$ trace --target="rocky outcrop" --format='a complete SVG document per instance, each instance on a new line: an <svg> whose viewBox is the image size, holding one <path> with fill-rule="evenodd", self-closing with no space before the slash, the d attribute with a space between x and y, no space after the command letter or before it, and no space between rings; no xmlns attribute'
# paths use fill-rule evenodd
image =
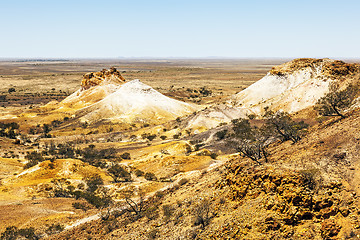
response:
<svg viewBox="0 0 360 240"><path fill-rule="evenodd" d="M113 67L108 70L104 69L98 72L91 72L84 75L81 84L80 88L72 94L63 100L60 104L65 106L69 112L69 110L75 110L83 108L95 103L103 99L107 96L113 93L119 89L125 82L125 78L121 76L120 72Z"/></svg>
<svg viewBox="0 0 360 240"><path fill-rule="evenodd" d="M103 71L95 72L91 72L84 75L81 84L81 89L84 90L88 89L91 87L99 85L106 82L107 83L112 83L121 85L121 84L125 83L125 79L115 67L113 67L108 70L106 69L101 70Z"/></svg>
<svg viewBox="0 0 360 240"><path fill-rule="evenodd" d="M359 67L355 64L351 64L343 62L343 61L327 59L300 58L294 60L278 66L274 66L269 73L273 75L284 76L288 74L292 74L297 71L302 70L309 68L314 68L321 67L320 74L331 78L348 75L353 73L359 70Z"/></svg>
<svg viewBox="0 0 360 240"><path fill-rule="evenodd" d="M271 166L259 166L247 161L240 160L229 163L227 169L222 186L230 189L228 197L233 201L238 202L241 208L249 208L248 204L254 201L259 203L259 207L263 213L263 217L257 220L262 227L257 228L256 231L262 234L269 236L274 232L281 235L282 239L292 236L298 236L302 240L305 236L312 238L320 235L325 239L336 239L342 227L350 228L348 227L356 228L359 220L358 210L352 195L347 193L341 182L326 182L322 180L320 172L315 170L298 171ZM247 234L239 230L237 237L241 238L246 238ZM227 235L226 230L223 236ZM313 229L312 232L307 229Z"/></svg>

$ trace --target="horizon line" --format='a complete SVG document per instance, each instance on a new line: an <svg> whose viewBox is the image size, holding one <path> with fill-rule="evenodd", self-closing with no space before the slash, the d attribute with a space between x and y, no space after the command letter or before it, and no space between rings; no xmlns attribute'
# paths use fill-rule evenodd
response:
<svg viewBox="0 0 360 240"><path fill-rule="evenodd" d="M0 57L0 61L58 61L81 60L250 60L255 59L282 60L302 58L320 58L339 59L356 60L360 60L360 57L303 57L246 57L229 57L219 56L197 57L180 57L182 56L174 57L160 57L144 56L142 57Z"/></svg>

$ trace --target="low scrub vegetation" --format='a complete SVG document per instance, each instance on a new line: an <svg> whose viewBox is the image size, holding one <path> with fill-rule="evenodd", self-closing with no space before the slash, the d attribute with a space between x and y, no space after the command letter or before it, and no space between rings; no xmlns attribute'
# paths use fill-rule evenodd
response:
<svg viewBox="0 0 360 240"><path fill-rule="evenodd" d="M114 165L108 169L108 174L112 176L115 182L127 182L131 181L131 174L122 166L118 164L116 164Z"/></svg>
<svg viewBox="0 0 360 240"><path fill-rule="evenodd" d="M131 157L130 153L126 152L120 155L120 156L122 159L129 160L131 159Z"/></svg>
<svg viewBox="0 0 360 240"><path fill-rule="evenodd" d="M148 139L150 141L154 140L156 137L156 135L154 134L145 133L141 135L143 139Z"/></svg>
<svg viewBox="0 0 360 240"><path fill-rule="evenodd" d="M146 172L148 173L145 173L144 178L149 181L156 181L157 179L157 178L154 173L150 172Z"/></svg>
<svg viewBox="0 0 360 240"><path fill-rule="evenodd" d="M11 227L7 227L5 231L0 235L0 239L3 240L10 240L23 239L27 239L36 240L41 238L39 236L35 234L35 232L34 228L28 228L18 229L18 228L14 226L9 226Z"/></svg>
<svg viewBox="0 0 360 240"><path fill-rule="evenodd" d="M112 203L112 199L108 196L107 191L103 186L103 182L102 178L98 175L94 174L86 177L83 179L86 184L86 189L82 183L77 186L73 186L68 179L64 178L56 179L52 180L53 187L53 197L62 197L80 199L84 199L90 204L99 209L108 207ZM75 205L76 208L80 207L79 205Z"/></svg>
<svg viewBox="0 0 360 240"><path fill-rule="evenodd" d="M200 225L203 229L204 228L208 225L210 221L213 216L210 214L212 213L211 209L211 205L209 200L208 199L204 199L195 206L193 212L195 217L194 221L194 225L196 226Z"/></svg>
<svg viewBox="0 0 360 240"><path fill-rule="evenodd" d="M84 211L85 213L88 209L89 211L89 206L83 203L79 202L76 202L71 205L76 209L80 209Z"/></svg>
<svg viewBox="0 0 360 240"><path fill-rule="evenodd" d="M226 134L228 133L228 129L226 129L218 131L215 135L217 138L217 140L221 140L225 138Z"/></svg>
<svg viewBox="0 0 360 240"><path fill-rule="evenodd" d="M24 157L29 160L28 161L24 166L24 169L27 169L36 165L40 162L44 161L44 159L42 155L40 153L33 151L34 152L26 153L28 154Z"/></svg>
<svg viewBox="0 0 360 240"><path fill-rule="evenodd" d="M124 192L123 191L123 196L127 205L127 210L130 212L135 214L136 218L141 218L145 212L144 199L145 194L140 189L137 194L138 196L138 200L133 200L133 199L135 196L135 191L132 189L131 189Z"/></svg>
<svg viewBox="0 0 360 240"><path fill-rule="evenodd" d="M42 153L43 156L48 156L57 159L71 158L80 159L85 162L91 165L104 168L106 167L106 162L103 160L116 158L116 151L114 148L100 149L101 150L96 149L95 145L90 144L84 149L77 148L73 145L68 143L60 144L57 145L52 143L49 145L45 146L45 150ZM131 154L125 153L121 155L124 159L129 159Z"/></svg>
<svg viewBox="0 0 360 240"><path fill-rule="evenodd" d="M58 233L64 230L64 227L60 224L52 224L47 228L46 233L50 235Z"/></svg>
<svg viewBox="0 0 360 240"><path fill-rule="evenodd" d="M19 127L20 127L18 123L12 122L10 123L0 123L0 137L6 137L12 139L16 139L16 138L19 134Z"/></svg>

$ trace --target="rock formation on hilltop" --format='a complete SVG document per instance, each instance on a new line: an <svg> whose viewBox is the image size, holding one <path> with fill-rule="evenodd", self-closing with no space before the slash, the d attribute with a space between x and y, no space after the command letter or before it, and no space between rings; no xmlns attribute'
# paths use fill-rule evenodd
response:
<svg viewBox="0 0 360 240"><path fill-rule="evenodd" d="M115 67L111 67L109 70L105 69L101 71L97 72L92 72L85 74L84 73L83 79L81 83L81 86L82 90L86 90L90 88L91 87L99 85L106 82L106 83L110 83L111 82L116 84L120 84L125 83L125 79Z"/></svg>
<svg viewBox="0 0 360 240"><path fill-rule="evenodd" d="M67 107L74 109L80 109L91 105L105 98L105 97L119 89L120 86L125 83L125 79L116 68L113 67L108 70L104 69L98 72L91 72L84 75L82 80L80 88L75 92L62 101L61 104Z"/></svg>
<svg viewBox="0 0 360 240"><path fill-rule="evenodd" d="M298 58L300 59L295 59L291 61L278 66L274 66L269 73L275 75L283 76L294 73L295 71L302 70L306 68L316 68L320 66L321 74L325 76L330 77L344 76L358 71L358 68L356 64L349 64L338 60L324 59L302 58Z"/></svg>

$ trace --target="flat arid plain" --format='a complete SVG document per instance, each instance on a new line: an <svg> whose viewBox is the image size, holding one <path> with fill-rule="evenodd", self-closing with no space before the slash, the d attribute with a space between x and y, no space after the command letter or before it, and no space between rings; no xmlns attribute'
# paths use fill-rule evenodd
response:
<svg viewBox="0 0 360 240"><path fill-rule="evenodd" d="M34 60L22 61L0 61L1 84L0 88L1 94L7 94L9 88L14 87L18 90L12 96L8 96L9 100L3 104L5 105L9 104L14 105L34 103L46 103L50 100L59 100L64 98L66 94L70 94L77 90L81 81L83 74L90 72L95 72L112 67L116 67L127 80L138 79L158 90L164 93L168 93L172 90L179 90L179 89L207 87L219 94L229 95L238 92L261 78L275 65L281 64L287 60L274 60L270 59L216 60L191 60L187 59L181 60L148 60L144 59L136 60L60 60L49 61L43 60L38 61ZM40 94L38 98L32 98L27 95ZM15 104L17 100L19 104Z"/></svg>
<svg viewBox="0 0 360 240"><path fill-rule="evenodd" d="M0 239L274 239L357 239L360 235L360 189L358 182L360 175L359 93L360 67L357 60L343 60L302 58L298 59L89 59L74 60L60 59L2 60L0 66Z"/></svg>

